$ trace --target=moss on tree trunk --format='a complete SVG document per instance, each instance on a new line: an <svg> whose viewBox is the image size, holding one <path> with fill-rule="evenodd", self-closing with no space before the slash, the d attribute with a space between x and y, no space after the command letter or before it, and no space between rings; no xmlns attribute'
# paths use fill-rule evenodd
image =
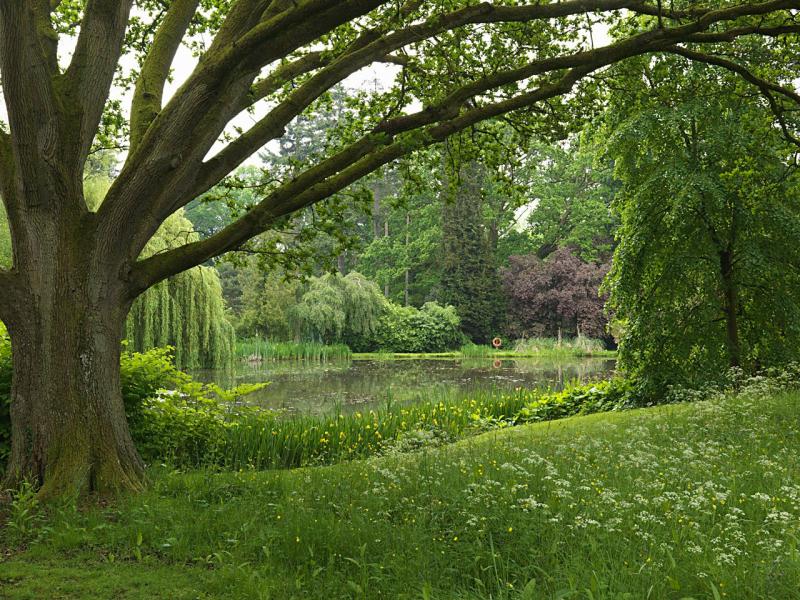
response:
<svg viewBox="0 0 800 600"><path fill-rule="evenodd" d="M70 288L70 294L33 294L40 300L27 317L8 323L12 341L13 369L11 410L12 430L12 452L4 480L5 487L12 487L27 479L40 487L39 498L74 497L94 493L105 495L142 489L143 465L131 439L120 389L120 337L125 311L115 307L102 308L92 305L87 296Z"/></svg>

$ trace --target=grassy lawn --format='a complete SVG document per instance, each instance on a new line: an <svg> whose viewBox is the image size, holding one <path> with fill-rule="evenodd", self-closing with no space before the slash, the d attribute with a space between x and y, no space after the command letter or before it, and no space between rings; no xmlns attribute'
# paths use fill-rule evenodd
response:
<svg viewBox="0 0 800 600"><path fill-rule="evenodd" d="M493 598L681 599L797 598L800 587L799 525L800 521L800 393L764 398L738 398L576 418L500 430L442 448L337 465L286 471L179 474L153 468L150 491L110 507L75 510L65 506L40 517L22 516L19 503L2 535L8 549L0 553L0 598L421 598L440 599Z"/></svg>

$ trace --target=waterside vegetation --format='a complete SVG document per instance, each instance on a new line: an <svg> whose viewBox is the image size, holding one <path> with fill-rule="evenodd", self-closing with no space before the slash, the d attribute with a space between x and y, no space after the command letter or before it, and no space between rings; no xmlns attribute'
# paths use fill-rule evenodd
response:
<svg viewBox="0 0 800 600"><path fill-rule="evenodd" d="M411 404L388 403L379 409L356 412L339 410L328 416L294 415L250 405L246 396L267 384L241 385L228 391L215 384L201 384L174 367L169 349L158 349L145 353L124 353L121 365L123 396L133 437L142 456L149 464L167 464L180 468L211 467L229 469L291 468L317 464L329 464L384 453L400 447L413 449L418 446L451 442L492 428L621 408L628 402L628 386L623 380L603 381L583 385L576 383L559 392L546 390L476 391L466 396L442 393ZM8 397L0 386L0 424L8 424ZM0 459L7 455L9 438L6 425L0 429ZM10 380L10 361L2 361L6 353L0 353L0 382Z"/></svg>
<svg viewBox="0 0 800 600"><path fill-rule="evenodd" d="M541 338L519 340L511 344L510 348L496 348L490 345L465 344L455 350L436 352L397 352L382 350L371 352L352 352L346 344L336 344L328 345L317 342L277 342L256 338L239 339L236 343L236 355L238 360L253 363L281 360L299 360L322 361L344 359L463 358L549 358L616 357L616 351L605 349L603 341L582 337L573 339Z"/></svg>

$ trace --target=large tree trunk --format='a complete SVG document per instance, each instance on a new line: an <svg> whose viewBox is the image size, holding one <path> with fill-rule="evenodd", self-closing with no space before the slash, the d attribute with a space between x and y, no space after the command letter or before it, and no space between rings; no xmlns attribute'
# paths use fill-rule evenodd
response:
<svg viewBox="0 0 800 600"><path fill-rule="evenodd" d="M54 277L43 274L28 282L30 303L7 323L12 342L13 368L11 411L12 429L12 452L4 481L6 488L27 480L39 485L41 499L97 493L102 495L142 488L143 464L133 444L126 419L120 385L120 339L127 307L103 295L104 286L86 270L72 269Z"/></svg>

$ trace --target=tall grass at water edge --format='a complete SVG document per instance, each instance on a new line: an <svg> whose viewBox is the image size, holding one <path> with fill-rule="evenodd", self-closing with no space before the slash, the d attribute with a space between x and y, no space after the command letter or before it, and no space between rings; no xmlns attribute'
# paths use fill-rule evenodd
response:
<svg viewBox="0 0 800 600"><path fill-rule="evenodd" d="M509 346L497 349L488 345L465 344L457 351L430 354L424 353L411 354L382 351L358 354L362 358L381 359L402 358L414 356L422 358L430 356L461 358L536 357L560 358L615 356L614 352L605 349L602 341L582 336L575 338L534 338L518 340ZM259 338L237 339L236 346L236 356L239 360L255 362L283 360L298 360L321 361L353 358L353 354L349 347L343 344L328 345L316 342L275 342Z"/></svg>
<svg viewBox="0 0 800 600"><path fill-rule="evenodd" d="M496 349L492 346L468 344L461 347L459 353L462 357L475 358L481 358L525 356L536 357L540 356L557 358L564 357L614 356L615 352L607 350L601 340L581 336L574 338L564 338L560 340L556 338L533 338L517 340L513 345Z"/></svg>
<svg viewBox="0 0 800 600"><path fill-rule="evenodd" d="M151 404L149 411L152 427L146 422L139 435L147 441L149 460L169 463L179 467L213 466L228 469L256 469L285 468L334 463L388 452L413 450L419 447L439 445L491 429L532 421L548 420L576 414L614 409L619 403L619 383L599 382L587 385L572 384L559 393L546 390L474 391L466 398L447 391L437 399L410 404L399 404L388 401L383 408L361 412L345 413L340 411L328 416L298 415L286 417L282 413L244 406L235 409L210 406L198 411L196 405L174 406L185 401L174 396Z"/></svg>
<svg viewBox="0 0 800 600"><path fill-rule="evenodd" d="M481 432L529 422L547 421L577 415L611 411L649 403L652 399L634 381L618 378L590 383L572 382L559 392L543 389L504 391L474 391L465 397L449 391L438 397L407 405L389 402L381 409L345 414L341 411L329 416L298 415L290 416L238 402L216 402L209 398L195 399L185 394L174 394L158 398L148 404L134 423L134 436L149 460L185 468L206 466L227 469L256 469L287 468L335 463L380 454L405 451L452 442ZM723 385L702 390L671 389L661 402L690 401L709 396L751 389L763 394L798 388L800 367L793 365L781 373L741 380L735 378ZM226 393L233 397L237 390Z"/></svg>
<svg viewBox="0 0 800 600"><path fill-rule="evenodd" d="M321 361L350 358L352 353L348 346L343 344L327 345L316 342L275 342L258 338L237 339L236 350L237 359L249 361L302 360Z"/></svg>

